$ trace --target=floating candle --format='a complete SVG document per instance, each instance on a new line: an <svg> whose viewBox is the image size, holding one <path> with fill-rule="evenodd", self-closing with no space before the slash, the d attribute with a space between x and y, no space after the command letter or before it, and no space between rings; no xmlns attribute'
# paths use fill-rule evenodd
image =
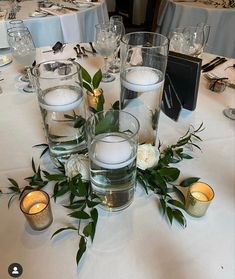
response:
<svg viewBox="0 0 235 279"><path fill-rule="evenodd" d="M37 203L33 205L29 210L29 214L35 214L41 212L46 206L46 204L44 203Z"/></svg>
<svg viewBox="0 0 235 279"><path fill-rule="evenodd" d="M127 70L125 75L127 75L121 79L124 86L128 89L133 91L142 92L156 90L162 82L160 78L160 76L161 72L155 69L148 67L134 67L132 68Z"/></svg>
<svg viewBox="0 0 235 279"><path fill-rule="evenodd" d="M95 146L95 157L98 162L95 162L99 165L110 169L113 168L119 168L124 167L130 163L130 160L134 160L131 157L131 144L122 137L118 136L105 136L102 140L98 141Z"/></svg>
<svg viewBox="0 0 235 279"><path fill-rule="evenodd" d="M40 102L41 107L47 110L54 111L66 111L74 109L79 106L82 100L82 92L79 96L78 92L68 88L58 88L49 92L44 96L44 100L45 104Z"/></svg>

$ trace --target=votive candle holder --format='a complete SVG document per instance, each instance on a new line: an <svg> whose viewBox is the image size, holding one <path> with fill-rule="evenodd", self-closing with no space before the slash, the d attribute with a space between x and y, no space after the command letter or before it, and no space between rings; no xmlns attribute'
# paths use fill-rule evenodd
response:
<svg viewBox="0 0 235 279"><path fill-rule="evenodd" d="M186 202L185 206L187 213L194 217L202 217L206 212L210 204L214 197L214 192L212 188L207 184L203 182L196 182L189 186Z"/></svg>
<svg viewBox="0 0 235 279"><path fill-rule="evenodd" d="M33 190L26 194L21 200L20 204L20 208L27 220L32 229L36 230L38 231L43 230L50 226L53 220L53 218L50 203L50 198L48 194L44 191L40 190Z"/></svg>

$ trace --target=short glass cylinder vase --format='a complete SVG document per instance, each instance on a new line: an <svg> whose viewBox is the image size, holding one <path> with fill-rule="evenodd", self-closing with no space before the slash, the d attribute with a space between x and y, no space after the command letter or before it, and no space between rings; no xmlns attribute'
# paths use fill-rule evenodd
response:
<svg viewBox="0 0 235 279"><path fill-rule="evenodd" d="M120 76L121 84L120 105L120 109L128 112L134 115L140 122L140 126L139 139L140 143L155 143L157 133L159 116L160 112L164 83L168 54L168 39L160 34L148 32L135 32L124 35L121 40L121 48L120 52L121 56L121 69Z"/></svg>
<svg viewBox="0 0 235 279"><path fill-rule="evenodd" d="M86 111L82 85L82 80L79 65L67 60L52 60L36 65L32 70L32 77L34 85L36 89L38 99L44 124L45 132L49 147L50 155L53 162L57 165L59 165L68 159L71 154L83 152L86 148L85 133Z"/></svg>
<svg viewBox="0 0 235 279"><path fill-rule="evenodd" d="M136 161L138 142L139 121L134 116L126 112L117 110L101 111L93 115L87 120L86 128L88 149L90 161L90 178L93 191L102 201L101 207L108 210L113 211L121 210L129 206L133 200L134 196L136 179Z"/></svg>

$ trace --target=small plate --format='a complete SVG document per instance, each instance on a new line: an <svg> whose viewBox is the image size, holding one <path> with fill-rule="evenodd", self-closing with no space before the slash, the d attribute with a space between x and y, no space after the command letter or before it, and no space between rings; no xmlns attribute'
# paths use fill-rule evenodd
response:
<svg viewBox="0 0 235 279"><path fill-rule="evenodd" d="M32 12L34 13L30 14L30 17L44 17L48 15L48 13L44 12Z"/></svg>
<svg viewBox="0 0 235 279"><path fill-rule="evenodd" d="M12 61L12 59L7 55L1 55L0 58L0 67L4 66L11 63Z"/></svg>

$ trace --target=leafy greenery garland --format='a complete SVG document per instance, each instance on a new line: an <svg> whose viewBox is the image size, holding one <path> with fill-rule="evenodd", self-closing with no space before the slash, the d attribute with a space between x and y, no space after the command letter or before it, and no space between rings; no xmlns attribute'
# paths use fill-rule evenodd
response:
<svg viewBox="0 0 235 279"><path fill-rule="evenodd" d="M11 184L9 188L11 196L8 203L8 209L14 199L18 196L20 200L25 192L31 190L39 190L43 188L51 182L54 182L53 195L54 201L65 194L69 195L69 204L63 206L72 211L67 215L79 221L76 228L74 225L58 229L52 236L53 237L62 232L68 230L72 230L77 232L80 238L79 245L76 257L77 266L87 248L87 243L90 239L91 243L94 239L98 217L98 212L96 206L102 202L92 192L91 184L82 180L81 173L71 178L66 176L64 164L60 163L60 167L58 167L58 173L51 174L46 171L41 169L40 164L37 168L32 158L32 165L33 175L24 179L29 183L25 187L21 188L15 180L11 178L7 178ZM160 142L158 148L160 152L160 157L157 165L152 168L144 170L137 168L137 179L139 183L145 190L147 195L150 191L158 196L162 211L171 225L174 220L184 227L186 227L186 220L182 210L185 210L183 201L176 199L172 198L171 194L177 194L181 200L183 196L176 186L186 187L200 179L196 177L191 177L184 180L178 185L173 183L180 177L180 170L175 167L171 167L171 164L175 164L185 159L192 159L193 157L186 153L186 150L194 148L201 149L194 141L201 141L201 139L197 134L203 130L203 124L201 124L198 129L188 130L185 135L180 138L176 143L160 151L162 146ZM100 73L96 73L92 80L88 73L83 68L83 78L88 84L93 82L97 86L99 86ZM93 112L103 110L104 98L102 93L97 103L98 110L92 109ZM48 150L48 144L42 144L37 146L43 147L41 158ZM117 107L117 103L114 103L113 108ZM98 81L93 79L98 77Z"/></svg>

